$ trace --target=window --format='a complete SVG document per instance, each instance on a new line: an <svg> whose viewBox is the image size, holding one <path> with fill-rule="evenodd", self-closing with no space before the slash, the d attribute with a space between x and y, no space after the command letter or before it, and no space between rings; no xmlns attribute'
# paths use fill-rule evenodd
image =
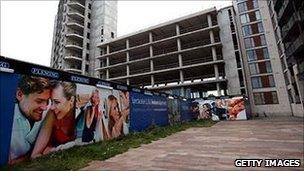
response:
<svg viewBox="0 0 304 171"><path fill-rule="evenodd" d="M276 91L271 91L273 92L267 92L253 93L255 105L259 105L272 104L279 104Z"/></svg>
<svg viewBox="0 0 304 171"><path fill-rule="evenodd" d="M260 11L258 10L254 12L256 13L255 14L256 20L261 20L261 18Z"/></svg>
<svg viewBox="0 0 304 171"><path fill-rule="evenodd" d="M240 16L241 22L242 24L247 23L249 22L249 18L248 14L244 14Z"/></svg>
<svg viewBox="0 0 304 171"><path fill-rule="evenodd" d="M111 38L114 38L114 32L111 32Z"/></svg>
<svg viewBox="0 0 304 171"><path fill-rule="evenodd" d="M250 22L261 20L261 18L260 11L258 10L256 11L247 13L240 16L241 22L243 24Z"/></svg>
<svg viewBox="0 0 304 171"><path fill-rule="evenodd" d="M91 29L90 28L90 25L92 24L88 23L87 28Z"/></svg>
<svg viewBox="0 0 304 171"><path fill-rule="evenodd" d="M104 29L102 27L101 31L101 35L105 34L104 33Z"/></svg>
<svg viewBox="0 0 304 171"><path fill-rule="evenodd" d="M251 48L261 46L267 45L266 44L265 36L263 35L257 35L259 36L255 36L248 38L246 38L244 39L245 43L245 48Z"/></svg>
<svg viewBox="0 0 304 171"><path fill-rule="evenodd" d="M91 4L88 4L88 8L91 9Z"/></svg>
<svg viewBox="0 0 304 171"><path fill-rule="evenodd" d="M90 33L87 33L87 38L90 39Z"/></svg>
<svg viewBox="0 0 304 171"><path fill-rule="evenodd" d="M247 7L246 2L241 2L243 3L239 3L238 6L239 13L246 11L247 11Z"/></svg>
<svg viewBox="0 0 304 171"><path fill-rule="evenodd" d="M262 33L264 32L264 28L263 27L262 22L258 22L260 23L249 24L251 25L246 25L242 27L243 33L244 36L248 36L254 34Z"/></svg>
<svg viewBox="0 0 304 171"><path fill-rule="evenodd" d="M86 54L86 60L89 61L89 54Z"/></svg>
<svg viewBox="0 0 304 171"><path fill-rule="evenodd" d="M253 77L251 78L252 86L253 89L263 88L274 87L275 85L274 79L272 75L267 75L265 76L261 76Z"/></svg>
<svg viewBox="0 0 304 171"><path fill-rule="evenodd" d="M88 18L90 19L91 18L91 14L89 12L88 14Z"/></svg>
<svg viewBox="0 0 304 171"><path fill-rule="evenodd" d="M272 73L272 68L270 62L271 61L267 61L263 62L253 63L249 64L249 66L250 74L252 75L261 74L268 73Z"/></svg>
<svg viewBox="0 0 304 171"><path fill-rule="evenodd" d="M250 25L247 25L242 27L243 29L242 28L243 32L243 35L246 36L251 35L252 34L251 30Z"/></svg>
<svg viewBox="0 0 304 171"><path fill-rule="evenodd" d="M89 44L88 42L87 44L86 47L87 45L87 50L89 50L90 49Z"/></svg>

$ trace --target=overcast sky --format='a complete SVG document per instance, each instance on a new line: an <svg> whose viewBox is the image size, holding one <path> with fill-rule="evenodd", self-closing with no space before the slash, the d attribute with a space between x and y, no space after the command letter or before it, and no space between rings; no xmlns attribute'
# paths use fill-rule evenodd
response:
<svg viewBox="0 0 304 171"><path fill-rule="evenodd" d="M52 42L54 19L57 12L58 1L6 1L0 0L1 12L1 32L0 36L1 40L0 49L0 54L4 56L43 65L48 66L50 65L50 61ZM192 1L186 0L188 1L118 1L118 37L151 26L193 13L216 6L218 9L226 6L231 5L231 1L210 1L204 0Z"/></svg>

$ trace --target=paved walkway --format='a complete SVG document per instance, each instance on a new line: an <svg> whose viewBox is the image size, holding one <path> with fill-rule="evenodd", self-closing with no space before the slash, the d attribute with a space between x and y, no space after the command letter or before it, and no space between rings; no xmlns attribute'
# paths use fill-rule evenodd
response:
<svg viewBox="0 0 304 171"><path fill-rule="evenodd" d="M125 153L116 156L105 161L93 161L84 170L220 170L242 170L245 168L234 168L234 160L238 158L259 158L263 159L270 158L297 158L302 160L301 168L292 168L294 169L303 170L303 158L304 152L303 141L304 137L303 118L284 117L278 118L265 118L257 120L226 122L220 122L209 128L191 128L162 139L129 151ZM251 168L257 170L273 169L278 171L278 168Z"/></svg>

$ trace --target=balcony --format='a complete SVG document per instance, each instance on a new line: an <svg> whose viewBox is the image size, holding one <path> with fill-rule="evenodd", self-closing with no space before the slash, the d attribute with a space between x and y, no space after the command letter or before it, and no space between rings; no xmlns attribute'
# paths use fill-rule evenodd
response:
<svg viewBox="0 0 304 171"><path fill-rule="evenodd" d="M285 53L286 51L286 54L287 58L299 52L303 49L304 43L304 33L302 33L296 40L287 47Z"/></svg>
<svg viewBox="0 0 304 171"><path fill-rule="evenodd" d="M85 8L84 4L79 3L81 2L74 1L70 1L66 4L69 5L71 7L72 7L80 11L83 11L84 14Z"/></svg>
<svg viewBox="0 0 304 171"><path fill-rule="evenodd" d="M85 18L84 15L83 15L78 11L70 9L69 9L67 14L69 17L74 19L77 20L82 23L83 26L84 18Z"/></svg>
<svg viewBox="0 0 304 171"><path fill-rule="evenodd" d="M74 73L81 74L82 72L81 67L68 67L68 66L63 70L65 71Z"/></svg>
<svg viewBox="0 0 304 171"><path fill-rule="evenodd" d="M81 31L84 29L84 22L83 22L69 18L67 22L67 26L73 29Z"/></svg>
<svg viewBox="0 0 304 171"><path fill-rule="evenodd" d="M288 35L290 31L292 31L293 26L298 22L300 21L299 15L301 14L298 12L297 12L293 14L289 20L282 28L282 36L283 40L287 39L288 38L287 34Z"/></svg>
<svg viewBox="0 0 304 171"><path fill-rule="evenodd" d="M79 44L74 42L67 42L67 45L66 43L65 48L74 49L72 50L82 51L83 50L82 45Z"/></svg>
<svg viewBox="0 0 304 171"><path fill-rule="evenodd" d="M67 37L72 38L74 40L82 41L83 39L82 32L73 31L71 30L67 30L66 38Z"/></svg>
<svg viewBox="0 0 304 171"><path fill-rule="evenodd" d="M63 58L66 60L73 61L79 62L82 62L82 57L77 55L78 54L69 54Z"/></svg>
<svg viewBox="0 0 304 171"><path fill-rule="evenodd" d="M289 0L283 0L283 3L279 11L277 16L279 17L277 18L282 18L283 14L288 10L286 10L288 5L292 5L289 3Z"/></svg>

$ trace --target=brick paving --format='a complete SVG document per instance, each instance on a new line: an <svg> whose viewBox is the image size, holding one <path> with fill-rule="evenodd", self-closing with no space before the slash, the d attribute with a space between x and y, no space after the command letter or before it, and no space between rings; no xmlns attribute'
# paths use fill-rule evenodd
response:
<svg viewBox="0 0 304 171"><path fill-rule="evenodd" d="M131 149L124 153L104 161L94 161L90 163L88 167L83 168L82 170L245 170L276 170L281 169L304 170L304 162L303 158L304 152L304 135L303 118L287 117L268 118L270 117L256 120L242 121L227 121L220 122L213 126L208 128L191 128L151 143L147 144L135 149ZM301 168L236 168L233 161L238 158L259 158L263 159L282 158L286 158L301 159Z"/></svg>

